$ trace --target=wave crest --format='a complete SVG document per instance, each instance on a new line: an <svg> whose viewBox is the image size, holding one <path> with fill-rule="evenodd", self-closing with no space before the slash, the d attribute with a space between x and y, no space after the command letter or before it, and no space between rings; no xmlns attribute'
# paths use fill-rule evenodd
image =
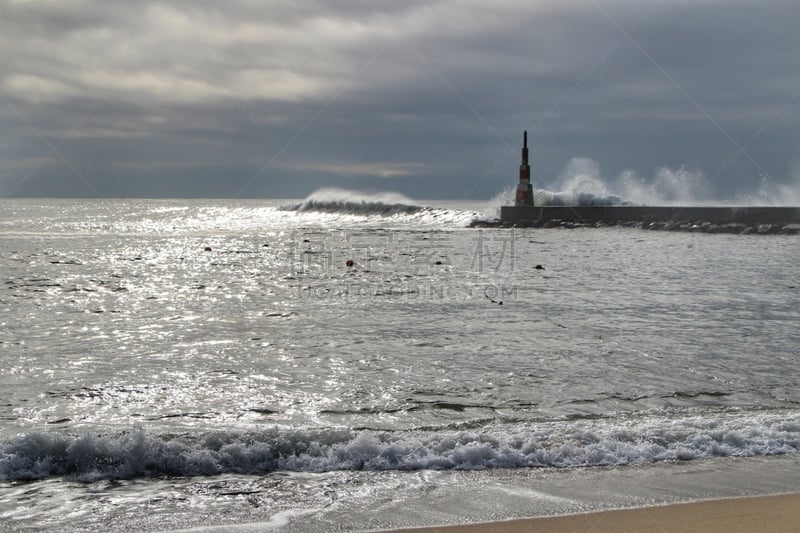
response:
<svg viewBox="0 0 800 533"><path fill-rule="evenodd" d="M390 216L396 214L414 214L431 208L415 204L413 200L399 193L380 193L370 194L331 188L327 188L314 192L301 203L282 206L281 209L288 211L297 211L302 212L307 211L364 215L377 215Z"/></svg>
<svg viewBox="0 0 800 533"><path fill-rule="evenodd" d="M769 455L800 452L800 415L771 414L751 417L733 416L716 418L646 419L633 423L613 424L601 421L557 422L495 427L491 430L398 433L347 429L297 429L273 428L254 433L234 432L216 432L198 435L151 435L142 430L107 436L88 434L77 436L39 432L20 436L0 445L0 481L40 479L55 476L64 476L84 481L169 476L201 476L227 473L260 474L276 471L390 470L449 469L466 470L504 468L608 466L715 457Z"/></svg>
<svg viewBox="0 0 800 533"><path fill-rule="evenodd" d="M537 206L578 206L582 207L599 206L634 206L639 204L627 201L616 195L610 194L597 194L590 192L578 191L560 192L556 192L544 190L536 190L534 194L534 201Z"/></svg>

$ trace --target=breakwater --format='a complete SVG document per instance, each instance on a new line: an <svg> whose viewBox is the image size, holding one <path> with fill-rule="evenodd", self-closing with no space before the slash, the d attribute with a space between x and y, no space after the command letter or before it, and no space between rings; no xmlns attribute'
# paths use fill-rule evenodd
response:
<svg viewBox="0 0 800 533"><path fill-rule="evenodd" d="M770 207L756 206L750 207L682 206L502 206L499 220L492 223L474 223L478 225L513 227L536 227L616 225L634 226L650 229L740 233L800 233L800 207Z"/></svg>

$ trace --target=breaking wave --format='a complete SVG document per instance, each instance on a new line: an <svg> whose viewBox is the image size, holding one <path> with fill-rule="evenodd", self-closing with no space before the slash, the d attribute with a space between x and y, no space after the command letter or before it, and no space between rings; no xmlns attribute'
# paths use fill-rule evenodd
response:
<svg viewBox="0 0 800 533"><path fill-rule="evenodd" d="M387 219L391 219L392 223L417 227L465 227L477 216L477 212L457 208L423 205L399 193L385 192L371 194L332 188L326 188L314 192L302 202L280 206L280 210L294 213L300 217L307 218L309 222L324 220L328 223L349 224L374 223L377 217L381 223Z"/></svg>
<svg viewBox="0 0 800 533"><path fill-rule="evenodd" d="M796 176L788 183L778 182L768 177L763 177L759 180L757 190L741 190L733 196L723 197L718 187L714 187L716 181L699 170L690 170L683 166L675 168L665 166L655 169L649 177L627 169L615 177L603 176L598 163L590 159L577 157L570 160L562 172L549 187L557 192L543 190L535 192L538 205L603 206L627 205L672 206L705 206L712 205L735 206L796 206L800 204L800 181Z"/></svg>
<svg viewBox="0 0 800 533"><path fill-rule="evenodd" d="M641 205L636 203L627 201L618 196L612 194L606 195L597 195L591 192L572 191L566 192L556 192L544 190L536 190L534 194L534 202L540 206L579 206L583 207L596 206L626 206Z"/></svg>
<svg viewBox="0 0 800 533"><path fill-rule="evenodd" d="M79 436L39 432L19 436L0 444L0 481L29 480L60 476L81 480L148 478L166 476L203 476L227 473L260 474L277 471L398 470L437 469L478 470L482 469L532 467L578 467L638 464L677 460L693 460L716 457L770 455L800 452L800 414L769 414L750 417L732 416L715 418L649 419L612 424L601 421L551 422L528 426L518 425L495 427L493 431L389 432L341 429L291 429L273 428L258 432L217 432L198 435L152 435L142 430L107 436L90 434Z"/></svg>
<svg viewBox="0 0 800 533"><path fill-rule="evenodd" d="M536 206L625 206L638 204L624 200L620 197L612 194L596 194L592 192L572 190L556 192L543 189L534 189L534 201ZM489 222L500 220L500 207L514 205L515 187L508 187L487 202L479 214L472 221L478 221Z"/></svg>
<svg viewBox="0 0 800 533"><path fill-rule="evenodd" d="M287 211L297 211L302 212L307 211L361 215L381 215L388 216L398 214L415 214L432 208L415 204L413 200L398 193L383 193L369 194L330 188L314 192L301 203L287 205L280 208Z"/></svg>
<svg viewBox="0 0 800 533"><path fill-rule="evenodd" d="M576 207L611 206L800 206L800 180L796 177L791 183L779 183L767 177L761 178L757 191L746 194L740 193L730 198L719 198L719 192L713 189L713 180L700 171L690 170L682 166L677 168L661 167L655 170L651 176L643 176L632 170L627 170L615 177L609 178L602 175L599 164L591 159L578 157L570 160L561 173L553 181L538 183L545 186L534 191L534 203L539 206L572 206ZM491 212L486 212L483 220L499 219L499 205L514 205L515 185L506 189L488 203Z"/></svg>

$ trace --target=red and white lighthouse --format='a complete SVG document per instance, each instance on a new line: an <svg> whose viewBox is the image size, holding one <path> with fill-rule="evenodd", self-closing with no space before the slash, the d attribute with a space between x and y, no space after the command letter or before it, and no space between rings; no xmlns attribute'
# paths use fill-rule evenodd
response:
<svg viewBox="0 0 800 533"><path fill-rule="evenodd" d="M527 131L524 131L523 145L522 150L522 158L519 173L519 181L516 192L515 201L516 206L534 206L533 188L530 179L530 166L528 160Z"/></svg>

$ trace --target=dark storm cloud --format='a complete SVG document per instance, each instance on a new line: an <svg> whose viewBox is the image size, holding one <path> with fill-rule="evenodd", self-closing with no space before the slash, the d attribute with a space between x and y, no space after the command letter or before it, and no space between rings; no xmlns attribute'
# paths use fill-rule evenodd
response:
<svg viewBox="0 0 800 533"><path fill-rule="evenodd" d="M488 197L514 183L521 129L531 130L537 185L557 187L566 169L592 168L613 184L621 176L648 181L684 169L702 184L695 189L717 197L753 193L767 180L791 189L798 187L797 129L800 107L800 42L792 24L800 15L800 5L793 1L571 0L484 2L473 0L390 2L363 0L329 2L54 2L0 1L0 132L0 195L157 196L303 196L322 186L398 190L415 197ZM590 166L569 163L575 156L593 160Z"/></svg>

